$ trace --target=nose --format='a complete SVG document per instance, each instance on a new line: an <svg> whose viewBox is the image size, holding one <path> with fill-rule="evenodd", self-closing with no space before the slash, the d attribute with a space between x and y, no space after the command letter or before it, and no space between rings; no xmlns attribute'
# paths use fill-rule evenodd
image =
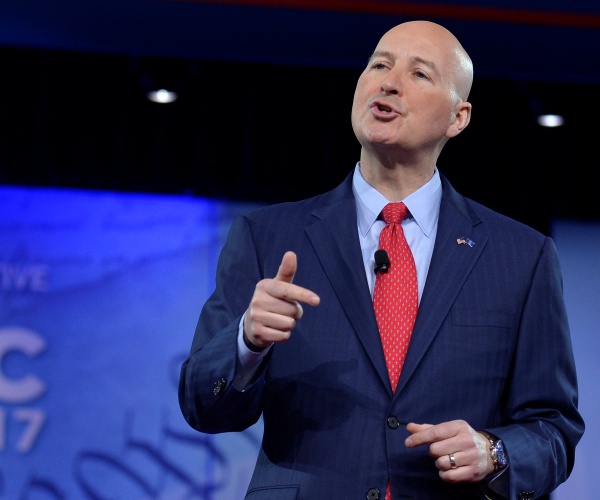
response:
<svg viewBox="0 0 600 500"><path fill-rule="evenodd" d="M398 90L395 85L394 85L390 82L386 80L382 84L382 91L386 93L387 94L391 94L395 95L398 94Z"/></svg>
<svg viewBox="0 0 600 500"><path fill-rule="evenodd" d="M401 91L401 85L402 85L400 76L393 71L389 71L386 75L381 84L381 90L387 94L398 95Z"/></svg>

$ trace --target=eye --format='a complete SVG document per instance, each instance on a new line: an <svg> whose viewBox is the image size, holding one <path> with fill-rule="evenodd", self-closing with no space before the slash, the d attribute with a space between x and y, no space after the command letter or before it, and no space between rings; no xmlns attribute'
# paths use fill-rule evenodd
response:
<svg viewBox="0 0 600 500"><path fill-rule="evenodd" d="M385 69L388 67L382 62L374 62L371 67L374 69L379 70Z"/></svg>
<svg viewBox="0 0 600 500"><path fill-rule="evenodd" d="M414 72L415 76L420 79L427 79L429 78L427 74L419 70L418 70Z"/></svg>

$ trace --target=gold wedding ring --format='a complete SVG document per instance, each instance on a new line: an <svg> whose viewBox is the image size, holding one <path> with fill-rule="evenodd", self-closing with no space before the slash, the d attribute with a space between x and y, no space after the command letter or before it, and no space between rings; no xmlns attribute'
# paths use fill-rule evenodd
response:
<svg viewBox="0 0 600 500"><path fill-rule="evenodd" d="M456 469L457 467L454 455L453 453L448 455L450 463L450 468L452 469Z"/></svg>

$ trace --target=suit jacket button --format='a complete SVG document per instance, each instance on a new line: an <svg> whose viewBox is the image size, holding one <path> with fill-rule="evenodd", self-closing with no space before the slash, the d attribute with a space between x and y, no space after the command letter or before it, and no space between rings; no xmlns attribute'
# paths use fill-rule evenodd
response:
<svg viewBox="0 0 600 500"><path fill-rule="evenodd" d="M397 417L393 416L389 416L387 420L387 423L390 428L395 429L399 427L400 425L400 423Z"/></svg>
<svg viewBox="0 0 600 500"><path fill-rule="evenodd" d="M378 489L376 488L370 488L367 493L367 500L379 500L380 498L380 493Z"/></svg>
<svg viewBox="0 0 600 500"><path fill-rule="evenodd" d="M225 389L227 385L227 381L223 378L221 378L213 384L213 393L215 396Z"/></svg>

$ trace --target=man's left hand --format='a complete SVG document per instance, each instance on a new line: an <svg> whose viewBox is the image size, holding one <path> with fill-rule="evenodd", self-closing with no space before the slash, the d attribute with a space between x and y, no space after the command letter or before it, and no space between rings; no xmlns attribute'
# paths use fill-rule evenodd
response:
<svg viewBox="0 0 600 500"><path fill-rule="evenodd" d="M410 448L427 444L429 445L429 455L435 460L435 464L439 471L440 478L447 482L453 483L462 482L479 482L495 469L488 450L489 442L486 437L476 431L464 420L455 420L434 425L409 423L407 429L411 435L405 441L405 445Z"/></svg>

